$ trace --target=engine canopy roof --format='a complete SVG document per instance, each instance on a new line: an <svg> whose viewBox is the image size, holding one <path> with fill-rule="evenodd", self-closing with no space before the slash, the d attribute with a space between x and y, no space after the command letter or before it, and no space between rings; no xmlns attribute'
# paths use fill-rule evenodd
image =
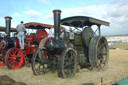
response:
<svg viewBox="0 0 128 85"><path fill-rule="evenodd" d="M48 28L49 29L54 28L54 25L45 24L41 23L34 22L31 22L23 24L25 25L26 29L43 29ZM4 32L5 31L5 27L0 26L0 31ZM11 27L10 32L16 32L16 28L12 28ZM60 28L63 29L63 27Z"/></svg>
<svg viewBox="0 0 128 85"><path fill-rule="evenodd" d="M68 17L63 19L62 18L60 22L62 26L63 25L70 26L83 28L85 26L100 25L102 25L109 26L109 22L103 21L95 18L84 16L71 16L73 17Z"/></svg>

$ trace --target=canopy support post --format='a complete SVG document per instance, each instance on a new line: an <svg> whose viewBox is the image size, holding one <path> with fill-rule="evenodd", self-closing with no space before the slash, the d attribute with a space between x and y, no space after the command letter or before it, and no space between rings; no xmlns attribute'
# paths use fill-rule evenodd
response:
<svg viewBox="0 0 128 85"><path fill-rule="evenodd" d="M99 36L101 36L101 32L100 25L97 25L99 30L98 29L99 33Z"/></svg>

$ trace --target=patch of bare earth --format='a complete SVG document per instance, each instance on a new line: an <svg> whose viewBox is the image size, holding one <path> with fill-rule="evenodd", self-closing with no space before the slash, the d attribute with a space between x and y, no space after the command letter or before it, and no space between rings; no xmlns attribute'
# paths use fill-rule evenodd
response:
<svg viewBox="0 0 128 85"><path fill-rule="evenodd" d="M6 66L0 67L0 76L2 75L6 75L10 77L16 81L19 82L23 82L27 84L28 85L80 85L86 83L95 83L95 85L98 85L96 84L100 83L101 77L102 77L104 82L108 82L116 80L117 81L121 79L121 78L128 77L128 50L110 50L110 55L109 59L108 68L105 70L97 72L92 72L91 70L85 69L81 69L80 72L76 73L76 74L73 78L69 79L62 79L57 76L57 73L49 73L42 76L37 76L33 75L33 73L31 67L25 67L25 66L19 69L13 70L7 69L7 67Z"/></svg>

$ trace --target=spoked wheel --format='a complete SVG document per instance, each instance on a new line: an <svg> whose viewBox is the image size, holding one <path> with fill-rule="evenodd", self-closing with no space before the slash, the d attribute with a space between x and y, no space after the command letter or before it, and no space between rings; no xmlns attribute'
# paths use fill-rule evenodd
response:
<svg viewBox="0 0 128 85"><path fill-rule="evenodd" d="M8 68L11 69L16 69L22 66L24 59L24 55L20 49L16 48L12 48L8 50L5 56L5 62Z"/></svg>
<svg viewBox="0 0 128 85"><path fill-rule="evenodd" d="M89 57L90 63L91 63L93 68L98 68L100 70L101 69L105 69L107 67L109 56L109 51L107 41L105 38L106 37L99 36L101 37L96 36L92 38L89 46Z"/></svg>
<svg viewBox="0 0 128 85"><path fill-rule="evenodd" d="M62 52L61 59L59 62L60 63L59 70L58 75L59 73L59 77L66 78L70 78L74 76L76 72L77 66L77 62L76 55L75 51L71 48L68 48L66 49Z"/></svg>
<svg viewBox="0 0 128 85"><path fill-rule="evenodd" d="M0 67L4 65L5 65L5 60L4 56L0 56Z"/></svg>
<svg viewBox="0 0 128 85"><path fill-rule="evenodd" d="M42 50L39 48L35 51L35 52L32 57L32 69L34 74L37 75L43 75L48 72L49 72L48 66L49 67L46 57L47 59L47 53ZM40 50L42 54L43 52L42 56L43 55L42 57L39 56L39 52Z"/></svg>
<svg viewBox="0 0 128 85"><path fill-rule="evenodd" d="M48 72L49 72L49 66L50 66L47 61L48 61L48 55L46 51L45 52L45 47L47 44L49 40L53 40L53 38L51 37L47 37L43 39L42 39L39 45L39 47L35 52L32 58L32 69L34 74L37 75L42 75Z"/></svg>

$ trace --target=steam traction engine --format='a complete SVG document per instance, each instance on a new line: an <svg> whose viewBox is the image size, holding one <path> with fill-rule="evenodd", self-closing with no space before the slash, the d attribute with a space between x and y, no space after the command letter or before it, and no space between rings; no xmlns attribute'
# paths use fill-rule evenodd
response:
<svg viewBox="0 0 128 85"><path fill-rule="evenodd" d="M3 66L5 63L3 63L3 57L0 57L0 67ZM1 40L5 37L5 34L2 33L0 33L0 42L1 42ZM0 26L0 32L5 32L5 27L2 27ZM13 33L16 32L15 28L11 28L10 32L13 32ZM4 55L2 54L2 51L0 50L0 56ZM0 47L1 47L1 46ZM0 48L1 49L1 48Z"/></svg>
<svg viewBox="0 0 128 85"><path fill-rule="evenodd" d="M54 26L45 24L37 23L26 23L25 25L26 29L31 30L35 29L37 31L34 33L31 32L30 34L26 33L25 40L25 46L24 50L21 50L20 47L18 38L16 36L12 37L10 37L11 18L12 19L13 18L9 17L5 17L6 23L5 32L6 34L7 35L1 38L0 47L0 66L2 66L6 64L8 68L13 69L14 69L18 68L22 66L24 62L28 65L28 58L31 58L32 55L38 47L38 46L40 42L43 38L48 37L48 33L45 30L45 28L49 28L47 29L54 28L52 27ZM15 31L16 33L16 30Z"/></svg>
<svg viewBox="0 0 128 85"><path fill-rule="evenodd" d="M35 52L33 55L32 60L32 69L35 75L39 75L47 73L47 72L53 68L58 68L58 75L63 78L69 78L73 77L78 69L78 67L84 67L88 64L93 69L101 70L106 68L107 66L109 55L109 51L107 42L105 37L101 36L100 30L100 26L103 25L109 26L109 23L104 21L89 17L83 16L76 16L65 18L60 20L60 15L61 11L59 10L55 10L53 11L54 15L54 40L53 40L46 38L45 38L40 42L39 47ZM68 33L65 29L60 35L60 24L65 26L69 26L69 30ZM96 25L98 27L97 30L99 30L94 32L91 27L92 25ZM97 34L98 31L98 36Z"/></svg>

